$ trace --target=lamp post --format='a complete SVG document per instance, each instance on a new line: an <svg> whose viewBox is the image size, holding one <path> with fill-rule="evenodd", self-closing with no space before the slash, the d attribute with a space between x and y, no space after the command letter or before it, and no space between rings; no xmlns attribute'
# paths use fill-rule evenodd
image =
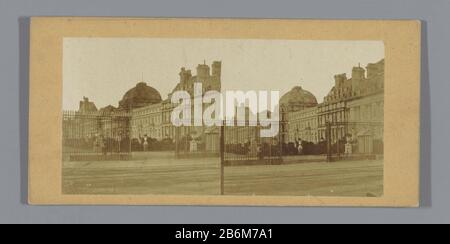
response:
<svg viewBox="0 0 450 244"><path fill-rule="evenodd" d="M326 124L326 135L327 151L327 162L331 162L332 158L331 145L331 123L327 121Z"/></svg>
<svg viewBox="0 0 450 244"><path fill-rule="evenodd" d="M225 149L225 137L224 132L225 134L225 129L224 125L220 127L220 195L224 195L224 173Z"/></svg>

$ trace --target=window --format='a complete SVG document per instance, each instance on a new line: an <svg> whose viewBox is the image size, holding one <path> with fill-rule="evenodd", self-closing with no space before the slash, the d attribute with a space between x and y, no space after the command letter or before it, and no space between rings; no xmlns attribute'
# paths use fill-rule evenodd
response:
<svg viewBox="0 0 450 244"><path fill-rule="evenodd" d="M361 118L361 113L359 105L358 107L355 107L355 120L359 121Z"/></svg>
<svg viewBox="0 0 450 244"><path fill-rule="evenodd" d="M370 120L372 117L372 109L371 105L366 105L366 109L367 115L366 119Z"/></svg>

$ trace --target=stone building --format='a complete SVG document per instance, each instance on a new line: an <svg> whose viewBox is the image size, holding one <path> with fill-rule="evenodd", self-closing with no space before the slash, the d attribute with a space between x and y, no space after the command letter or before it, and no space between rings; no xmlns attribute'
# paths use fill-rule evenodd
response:
<svg viewBox="0 0 450 244"><path fill-rule="evenodd" d="M161 103L162 99L160 93L154 88L148 85L144 82L140 82L133 88L126 92L122 99L119 103L119 109L122 110L129 111L140 108L150 105Z"/></svg>
<svg viewBox="0 0 450 244"><path fill-rule="evenodd" d="M320 104L317 109L318 125L318 137L321 139L326 139L326 135L327 123L330 123L331 131L331 142L336 144L337 140L345 138L345 137L348 132L348 128L347 124L348 118L348 114L347 101L335 101L333 102L325 102Z"/></svg>
<svg viewBox="0 0 450 244"><path fill-rule="evenodd" d="M126 92L119 104L118 109L111 106L104 108L106 113L113 117L119 114L128 114L129 120L128 124L124 125L129 127L129 132L131 138L139 138L146 135L149 136L153 135L156 138L161 138L161 127L160 129L161 120L160 105L162 100L159 92L154 88L148 85L144 82L139 82L136 86Z"/></svg>
<svg viewBox="0 0 450 244"><path fill-rule="evenodd" d="M109 146L109 150L122 150L119 142L123 142L123 140L130 137L130 120L131 116L128 112L119 110L113 106L109 106L97 110L96 105L87 98L83 98L77 111L63 111L63 140L64 150L71 147L74 150L82 148L84 152L87 152L94 147L95 143L102 137ZM114 146L110 143L113 140L118 143Z"/></svg>
<svg viewBox="0 0 450 244"><path fill-rule="evenodd" d="M79 110L77 110L81 113L94 113L98 111L98 110L96 106L93 102L89 101L89 98L85 97L84 96L82 101L80 101Z"/></svg>
<svg viewBox="0 0 450 244"><path fill-rule="evenodd" d="M346 74L337 74L334 78L334 85L322 103L318 103L316 97L310 92L300 87L295 87L280 98L280 139L284 144L300 140L317 143L326 138L327 122L331 128L331 138L332 143L345 139L351 141L355 147L354 152L369 154L374 153L381 154L383 149L384 91L384 59L379 62L367 65L365 69L359 66L353 68L350 79ZM203 86L203 94L210 90L221 91L221 62L215 61L210 67L204 63L197 66L196 75L183 67L179 73L179 81L167 98L163 100L159 92L142 81L125 93L117 108L110 106L98 110L94 103L85 98L80 103L79 110L64 118L63 123L64 137L91 138L100 133L113 138L126 136L132 139L137 139L145 135L158 140L179 140L187 137L195 139L199 147L209 152L219 152L220 129L214 128L188 126L184 127L174 127L171 122L171 115L175 105L171 103L172 94L177 91L187 91L193 100L195 82L201 82ZM230 144L251 143L258 140L258 128L245 126L226 129L225 136Z"/></svg>
<svg viewBox="0 0 450 244"><path fill-rule="evenodd" d="M226 124L231 121L234 126L225 126L224 133L225 131L225 145L234 145L250 143L261 143L260 136L260 128L257 126L250 126L250 121L249 123L251 117L259 116L252 112L250 108L247 107L243 104L242 104L235 108L233 119L230 120L225 123ZM237 116L242 111L241 117Z"/></svg>
<svg viewBox="0 0 450 244"><path fill-rule="evenodd" d="M154 139L161 140L168 139L173 141L176 137L193 136L197 138L200 144L212 146L207 141L207 136L211 136L217 138L217 130L200 127L183 127L177 128L171 124L171 114L176 105L172 104L171 99L172 94L177 91L187 91L194 100L194 83L199 82L203 84L203 94L208 91L213 90L220 91L221 87L221 62L215 60L210 67L204 63L197 66L197 74L193 75L191 70L182 67L179 73L180 79L176 86L169 95L167 99L162 100L161 96L157 90L148 86L144 83L140 83L134 88L127 92L122 100L119 104L119 109L130 109L131 115L132 138L136 139L146 135ZM215 143L212 150L217 150ZM211 137L208 141L211 141Z"/></svg>
<svg viewBox="0 0 450 244"><path fill-rule="evenodd" d="M191 70L188 70L184 67L182 67L179 73L180 78L179 82L174 89L172 93L176 91L187 91L192 97L194 94L194 83L202 83L203 89L203 93L213 90L217 91L221 91L221 65L222 65L220 61L214 61L211 66L211 69L206 63L198 65L196 69L197 74L193 75ZM168 97L171 98L171 93Z"/></svg>
<svg viewBox="0 0 450 244"><path fill-rule="evenodd" d="M219 61L214 61L210 67L204 62L203 64L199 64L196 69L196 75L193 75L191 70L182 67L179 73L180 81L173 90L164 106L164 123L165 131L169 138L179 140L184 137L189 137L194 139L199 146L199 150L203 150L214 153L218 153L217 143L211 143L218 139L218 129L213 127L213 128L189 126L175 127L171 124L170 117L175 105L171 103L172 94L177 91L187 91L190 95L192 100L191 104L194 105L193 99L195 99L194 95L194 83L201 83L203 88L202 96L209 91L221 91L221 71L222 63ZM203 109L205 109L207 105L203 103ZM190 111L194 111L193 106ZM195 124L193 120L191 124Z"/></svg>
<svg viewBox="0 0 450 244"><path fill-rule="evenodd" d="M161 106L162 120L162 133L163 139L173 139L175 138L176 130L171 121L171 116L172 112L175 107L175 105L171 103L170 99L167 99L162 102Z"/></svg>
<svg viewBox="0 0 450 244"><path fill-rule="evenodd" d="M376 63L368 64L366 69L359 66L352 68L352 78L347 78L345 74L340 74L335 76L335 85L324 99L324 103L320 104L318 109L319 131L319 136L324 138L326 129L326 122L331 123L331 138L332 142L336 142L337 140L350 139L357 145L357 152L362 153L372 153L382 151L382 147L383 141L383 127L384 111L383 107L384 95L384 59Z"/></svg>
<svg viewBox="0 0 450 244"><path fill-rule="evenodd" d="M90 101L88 97L83 97L83 100L79 102L79 107L78 111L66 111L63 115L63 134L65 139L86 139L91 138L98 133L98 120L97 118L98 110L94 102Z"/></svg>
<svg viewBox="0 0 450 244"><path fill-rule="evenodd" d="M131 124L132 138L141 138L145 136L159 140L162 140L164 136L162 129L162 103L155 103L157 104L152 104L144 107L133 109L131 113Z"/></svg>
<svg viewBox="0 0 450 244"><path fill-rule="evenodd" d="M280 102L281 109L286 112L295 112L308 108L317 106L318 104L316 97L310 92L306 90L299 86L297 86L292 89L292 90L281 97Z"/></svg>
<svg viewBox="0 0 450 244"><path fill-rule="evenodd" d="M384 114L384 93L381 92L369 95L348 101L347 105L349 113L348 122L348 131L349 135L354 142L357 143L358 152L363 153L375 153L379 154L383 152Z"/></svg>
<svg viewBox="0 0 450 244"><path fill-rule="evenodd" d="M282 96L280 100L281 122L281 126L280 130L282 143L294 142L299 139L306 140L306 137L310 138L312 143L317 141L317 117L315 113L318 103L316 97L310 92L299 86L293 88L291 91Z"/></svg>
<svg viewBox="0 0 450 244"><path fill-rule="evenodd" d="M318 133L317 105L314 107L310 107L299 111L293 112L287 114L288 128L288 133L287 142L294 142L297 140L301 140L316 143L318 143L320 139Z"/></svg>
<svg viewBox="0 0 450 244"><path fill-rule="evenodd" d="M289 99L281 101L284 112L282 120L285 142L292 142L297 138L313 142L317 142L326 139L327 122L331 128L331 142L335 143L339 140L350 140L355 146L356 152L368 154L375 153L380 154L383 150L383 131L384 109L384 59L376 63L368 64L366 69L359 66L353 68L351 78L347 78L347 74L338 74L334 76L335 84L325 98L323 103L318 104L310 103L302 108L301 101L305 101L302 94L309 94L297 91L297 95L287 95L289 94L295 94L291 92L284 96L291 97L299 96L297 105L293 106ZM307 95L306 101L314 101L311 96Z"/></svg>

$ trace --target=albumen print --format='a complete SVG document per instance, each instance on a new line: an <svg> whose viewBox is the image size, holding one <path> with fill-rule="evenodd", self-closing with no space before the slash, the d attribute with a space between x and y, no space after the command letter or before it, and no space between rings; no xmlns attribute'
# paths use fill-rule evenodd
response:
<svg viewBox="0 0 450 244"><path fill-rule="evenodd" d="M65 38L63 44L63 128L62 189L64 194L160 194L183 195L235 195L338 196L379 197L383 195L384 46L383 41L258 40L246 39L128 38Z"/></svg>

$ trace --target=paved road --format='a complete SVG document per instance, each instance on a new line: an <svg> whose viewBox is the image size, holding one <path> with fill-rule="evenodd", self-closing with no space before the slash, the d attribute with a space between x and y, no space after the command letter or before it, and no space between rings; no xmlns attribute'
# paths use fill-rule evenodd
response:
<svg viewBox="0 0 450 244"><path fill-rule="evenodd" d="M351 161L347 162L321 163L309 163L267 166L252 166L234 167L226 168L225 173L226 177L225 184L225 194L242 195L287 195L310 196L381 196L383 193L383 165L382 161Z"/></svg>
<svg viewBox="0 0 450 244"><path fill-rule="evenodd" d="M215 158L201 159L180 159L154 157L150 159L129 161L93 162L63 162L63 192L67 194L166 194L189 195L219 195L220 177L219 159ZM309 163L282 165L241 166L225 168L225 194L230 195L294 195L305 196L309 195L318 196L353 196L382 195L383 169L382 161L354 161L350 162L320 163Z"/></svg>

